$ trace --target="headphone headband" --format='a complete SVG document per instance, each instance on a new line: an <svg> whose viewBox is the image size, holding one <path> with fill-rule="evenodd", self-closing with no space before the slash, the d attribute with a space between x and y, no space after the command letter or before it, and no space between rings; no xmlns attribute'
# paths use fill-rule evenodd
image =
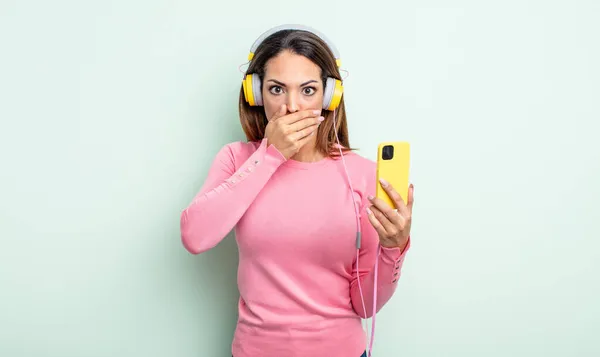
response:
<svg viewBox="0 0 600 357"><path fill-rule="evenodd" d="M283 24L270 29L265 32L258 37L253 44L251 48L248 56L248 60L251 61L258 46L269 36L277 32L284 30L300 30L310 32L321 38L327 45L332 52L336 60L337 67L341 67L341 58L337 49L335 46L325 35L314 29L304 25L294 24Z"/></svg>

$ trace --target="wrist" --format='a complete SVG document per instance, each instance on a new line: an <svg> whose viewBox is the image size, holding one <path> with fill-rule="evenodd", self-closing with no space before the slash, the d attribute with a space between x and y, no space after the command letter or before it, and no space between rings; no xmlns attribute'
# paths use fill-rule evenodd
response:
<svg viewBox="0 0 600 357"><path fill-rule="evenodd" d="M404 239L400 242L386 242L380 241L380 245L384 248L391 249L395 249L397 248L403 251L405 250L407 246L410 239L410 236Z"/></svg>

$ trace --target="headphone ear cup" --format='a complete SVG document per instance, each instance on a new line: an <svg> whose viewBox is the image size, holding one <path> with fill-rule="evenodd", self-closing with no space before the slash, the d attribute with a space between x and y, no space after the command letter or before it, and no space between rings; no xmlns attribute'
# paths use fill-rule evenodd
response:
<svg viewBox="0 0 600 357"><path fill-rule="evenodd" d="M261 86L261 81L259 75L255 73L255 74L252 75L252 86L253 94L256 106L263 106L263 101L261 92L262 84Z"/></svg>
<svg viewBox="0 0 600 357"><path fill-rule="evenodd" d="M332 77L328 77L325 84L323 102L323 110L334 111L340 104L343 93L343 86L341 81Z"/></svg>
<svg viewBox="0 0 600 357"><path fill-rule="evenodd" d="M261 92L261 82L260 78L258 74L255 73L246 75L243 80L243 91L246 102L251 106L262 106L263 104Z"/></svg>

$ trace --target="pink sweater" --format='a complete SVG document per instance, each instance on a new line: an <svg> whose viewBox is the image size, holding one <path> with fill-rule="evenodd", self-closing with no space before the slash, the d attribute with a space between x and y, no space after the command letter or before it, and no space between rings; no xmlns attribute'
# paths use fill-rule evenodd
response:
<svg viewBox="0 0 600 357"><path fill-rule="evenodd" d="M374 273L373 267L379 248L377 311L381 308L394 294L408 245L402 253L399 248L384 248L379 245L378 235L369 222L365 210L368 194L374 194L376 185L376 164L354 153L344 154L361 217L362 243L360 251L358 277L356 273L356 218L342 161L327 158L313 164L285 159L273 145L267 146L266 139L259 142L245 143L241 142L231 143L222 148L213 162L204 185L188 207L181 213L181 238L186 249L193 254L202 253L216 246L234 228L239 251L238 284L240 295L238 310L239 315L232 346L233 357L305 357L309 356L358 357L365 351L366 339L360 319L372 316ZM361 281L366 311L365 315L357 279Z"/></svg>

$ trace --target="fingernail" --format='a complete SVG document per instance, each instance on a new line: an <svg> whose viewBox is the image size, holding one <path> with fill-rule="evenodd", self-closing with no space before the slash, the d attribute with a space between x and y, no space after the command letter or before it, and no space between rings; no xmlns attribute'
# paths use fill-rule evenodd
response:
<svg viewBox="0 0 600 357"><path fill-rule="evenodd" d="M383 187L387 187L389 184L385 179L381 178L379 180L380 182Z"/></svg>
<svg viewBox="0 0 600 357"><path fill-rule="evenodd" d="M368 197L369 200L373 200L374 198L374 196L370 195Z"/></svg>
<svg viewBox="0 0 600 357"><path fill-rule="evenodd" d="M313 113L314 114L316 115L321 114L321 110L314 110Z"/></svg>
<svg viewBox="0 0 600 357"><path fill-rule="evenodd" d="M321 115L318 119L319 122L325 121L323 120L326 119L322 116Z"/></svg>
<svg viewBox="0 0 600 357"><path fill-rule="evenodd" d="M366 207L366 210L369 215L373 213L372 212L370 208L368 207Z"/></svg>

